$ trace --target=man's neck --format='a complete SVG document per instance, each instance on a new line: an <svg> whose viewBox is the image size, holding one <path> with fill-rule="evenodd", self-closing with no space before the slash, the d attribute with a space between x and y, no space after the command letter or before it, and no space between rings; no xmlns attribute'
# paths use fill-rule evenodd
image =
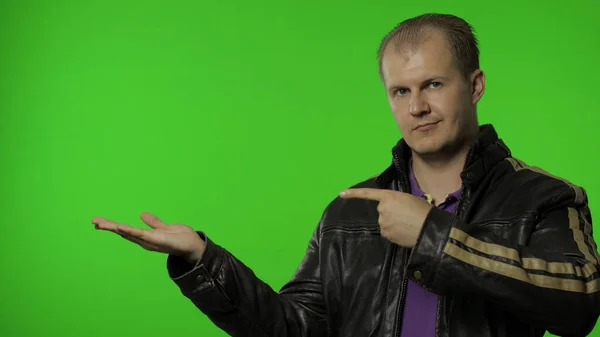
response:
<svg viewBox="0 0 600 337"><path fill-rule="evenodd" d="M466 157L469 147L465 146L452 155L446 157L433 159L434 158L424 158L413 152L412 169L413 173L421 189L432 196L436 204L442 203L447 195L453 193L461 188L462 183L460 175L464 167Z"/></svg>

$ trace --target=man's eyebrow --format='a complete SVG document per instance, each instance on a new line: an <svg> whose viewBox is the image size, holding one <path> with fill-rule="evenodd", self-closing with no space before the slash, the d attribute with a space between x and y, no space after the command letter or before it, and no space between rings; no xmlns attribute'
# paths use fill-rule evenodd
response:
<svg viewBox="0 0 600 337"><path fill-rule="evenodd" d="M432 82L438 80L449 80L449 78L445 76L433 76L422 82L425 83Z"/></svg>
<svg viewBox="0 0 600 337"><path fill-rule="evenodd" d="M421 84L424 84L433 82L441 80L448 81L449 79L448 77L440 75L434 75L436 76L432 76L421 82ZM401 84L394 83L389 85L388 90L393 89L403 88L407 88L409 86Z"/></svg>

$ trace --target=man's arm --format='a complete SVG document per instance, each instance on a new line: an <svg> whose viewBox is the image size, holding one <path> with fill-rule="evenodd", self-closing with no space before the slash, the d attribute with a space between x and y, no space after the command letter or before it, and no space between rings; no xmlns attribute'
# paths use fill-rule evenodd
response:
<svg viewBox="0 0 600 337"><path fill-rule="evenodd" d="M167 265L170 276L180 288L182 293L187 297L217 326L232 336L275 336L280 337L327 336L327 325L320 278L319 253L320 224L311 238L305 255L294 276L282 289L280 293L275 292L271 287L262 281L245 265L230 253L201 234L207 245L204 254L198 264L193 267L182 258L172 255L168 256Z"/></svg>
<svg viewBox="0 0 600 337"><path fill-rule="evenodd" d="M591 216L587 204L587 197L580 187L570 187L558 196L554 205L542 214L526 246L520 245L498 236L477 237L476 228L449 213L435 208L431 209L426 219L420 236L413 250L407 271L414 281L437 293L469 293L483 296L512 312L524 321L546 329L550 332L562 336L585 336L593 329L600 311L600 281L597 250L592 234ZM574 192L578 188L581 193Z"/></svg>

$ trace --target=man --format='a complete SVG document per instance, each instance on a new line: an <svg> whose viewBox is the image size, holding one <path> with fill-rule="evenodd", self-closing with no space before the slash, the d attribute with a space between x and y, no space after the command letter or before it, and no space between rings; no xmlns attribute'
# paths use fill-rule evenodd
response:
<svg viewBox="0 0 600 337"><path fill-rule="evenodd" d="M475 107L485 92L485 76L479 68L477 42L468 23L452 15L427 14L404 21L385 36L379 51L380 71L391 109L403 136L394 148L392 165L377 177L362 182L345 191L328 205L311 239L305 256L291 280L277 293L259 279L249 268L205 235L185 225L167 225L151 214L143 213L141 219L152 228L144 230L96 217L93 221L97 228L114 232L149 250L167 253L169 274L188 298L218 326L232 336L396 336L407 337L462 336L542 336L546 331L563 336L585 336L593 329L599 314L599 257L592 233L591 217L584 189L514 159L491 125L479 126Z"/></svg>

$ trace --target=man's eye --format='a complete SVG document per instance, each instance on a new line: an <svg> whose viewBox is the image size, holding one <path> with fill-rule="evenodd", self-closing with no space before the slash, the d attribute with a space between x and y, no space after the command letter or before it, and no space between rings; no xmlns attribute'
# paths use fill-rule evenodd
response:
<svg viewBox="0 0 600 337"><path fill-rule="evenodd" d="M438 88L442 86L443 85L439 82L431 82L429 86L432 88Z"/></svg>
<svg viewBox="0 0 600 337"><path fill-rule="evenodd" d="M396 90L396 94L397 96L401 96L405 95L408 91L408 90L404 88L401 88Z"/></svg>

